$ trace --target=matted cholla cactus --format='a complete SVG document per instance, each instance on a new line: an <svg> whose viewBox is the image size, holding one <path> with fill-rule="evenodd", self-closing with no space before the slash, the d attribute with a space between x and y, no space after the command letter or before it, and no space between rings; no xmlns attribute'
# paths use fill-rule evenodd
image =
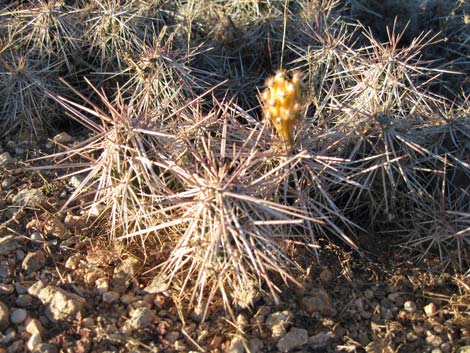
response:
<svg viewBox="0 0 470 353"><path fill-rule="evenodd" d="M264 117L273 123L282 141L287 149L291 149L293 142L293 132L295 124L298 119L300 111L302 106L301 101L301 72L294 72L290 81L284 70L280 70L273 76L266 80L266 88L261 94Z"/></svg>

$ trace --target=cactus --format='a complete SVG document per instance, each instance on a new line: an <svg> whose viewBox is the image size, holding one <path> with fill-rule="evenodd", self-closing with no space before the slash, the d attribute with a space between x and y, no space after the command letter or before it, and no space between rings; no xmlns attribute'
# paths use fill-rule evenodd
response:
<svg viewBox="0 0 470 353"><path fill-rule="evenodd" d="M261 94L264 117L273 123L279 135L287 150L291 148L293 143L293 131L301 109L301 74L298 72L294 72L291 80L288 79L285 71L281 70L276 73L274 77L269 78L266 82L266 88Z"/></svg>

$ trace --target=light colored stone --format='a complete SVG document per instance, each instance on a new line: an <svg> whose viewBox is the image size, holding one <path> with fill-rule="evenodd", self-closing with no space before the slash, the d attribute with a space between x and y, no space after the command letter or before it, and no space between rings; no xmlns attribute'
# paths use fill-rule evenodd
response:
<svg viewBox="0 0 470 353"><path fill-rule="evenodd" d="M424 311L427 316L430 317L435 315L437 311L437 308L436 304L432 303L430 303L424 307Z"/></svg>
<svg viewBox="0 0 470 353"><path fill-rule="evenodd" d="M37 334L32 334L27 343L27 349L30 351L34 351L42 342L42 340L41 335Z"/></svg>
<svg viewBox="0 0 470 353"><path fill-rule="evenodd" d="M406 312L411 313L412 313L416 312L417 308L417 306L415 302L413 301L406 301L403 306L403 308Z"/></svg>
<svg viewBox="0 0 470 353"><path fill-rule="evenodd" d="M39 294L41 289L45 287L45 283L41 280L40 280L36 282L28 288L28 292L29 294L37 297Z"/></svg>
<svg viewBox="0 0 470 353"><path fill-rule="evenodd" d="M85 304L85 299L73 293L68 292L60 288L49 285L39 291L38 297L46 307L46 314L52 321L61 320L69 321L73 320L82 309Z"/></svg>
<svg viewBox="0 0 470 353"><path fill-rule="evenodd" d="M53 137L53 141L60 144L67 144L73 141L73 139L69 134L65 132L61 132Z"/></svg>
<svg viewBox="0 0 470 353"><path fill-rule="evenodd" d="M27 318L27 314L26 310L22 309L23 308L19 308L13 310L10 315L10 321L15 324L19 324L23 322Z"/></svg>
<svg viewBox="0 0 470 353"><path fill-rule="evenodd" d="M278 341L277 348L282 352L289 352L304 345L308 343L308 334L307 330L299 328L294 327L284 336Z"/></svg>
<svg viewBox="0 0 470 353"><path fill-rule="evenodd" d="M470 353L470 346L468 345L466 346L462 346L457 349L456 353Z"/></svg>
<svg viewBox="0 0 470 353"><path fill-rule="evenodd" d="M0 167L4 167L13 162L13 158L11 156L9 152L4 152L0 154Z"/></svg>
<svg viewBox="0 0 470 353"><path fill-rule="evenodd" d="M0 330L2 330L8 327L9 323L9 310L7 305L2 302L0 302Z"/></svg>
<svg viewBox="0 0 470 353"><path fill-rule="evenodd" d="M144 307L134 310L134 311L131 316L127 321L127 323L131 328L136 330L145 328L149 326L154 322L155 318L155 314L151 309Z"/></svg>
<svg viewBox="0 0 470 353"><path fill-rule="evenodd" d="M153 278L151 282L144 290L146 292L153 294L161 293L166 292L169 288L169 284L168 282L163 280L162 278L157 276Z"/></svg>
<svg viewBox="0 0 470 353"><path fill-rule="evenodd" d="M15 236L13 235L10 235L0 238L0 255L6 255L14 251L19 247L19 243L17 241Z"/></svg>
<svg viewBox="0 0 470 353"><path fill-rule="evenodd" d="M13 285L12 284L8 284L0 283L0 295L8 295L12 293L15 289Z"/></svg>
<svg viewBox="0 0 470 353"><path fill-rule="evenodd" d="M23 260L22 265L22 269L29 273L37 271L45 266L46 260L46 259L45 255L43 251L39 250L40 251L33 252L29 252Z"/></svg>
<svg viewBox="0 0 470 353"><path fill-rule="evenodd" d="M44 333L44 328L40 321L38 319L34 318L30 319L28 319L26 324L25 327L25 331L31 335L38 334L40 335Z"/></svg>
<svg viewBox="0 0 470 353"><path fill-rule="evenodd" d="M287 328L292 324L293 314L287 310L276 312L269 315L265 321L265 325L271 330L273 338L279 338L285 335Z"/></svg>
<svg viewBox="0 0 470 353"><path fill-rule="evenodd" d="M45 343L41 343L34 349L32 353L58 353L58 349L56 345Z"/></svg>
<svg viewBox="0 0 470 353"><path fill-rule="evenodd" d="M12 201L15 206L24 207L40 207L45 201L45 197L40 189L27 189L19 191L14 197Z"/></svg>

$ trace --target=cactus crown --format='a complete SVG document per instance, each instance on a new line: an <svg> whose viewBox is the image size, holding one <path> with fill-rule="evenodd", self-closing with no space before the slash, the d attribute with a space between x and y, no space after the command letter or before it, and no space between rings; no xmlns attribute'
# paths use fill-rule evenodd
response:
<svg viewBox="0 0 470 353"><path fill-rule="evenodd" d="M294 72L290 81L284 70L278 70L275 76L268 78L265 84L266 88L261 94L264 117L273 123L282 141L287 149L291 149L293 142L293 130L301 109L301 76L300 72Z"/></svg>

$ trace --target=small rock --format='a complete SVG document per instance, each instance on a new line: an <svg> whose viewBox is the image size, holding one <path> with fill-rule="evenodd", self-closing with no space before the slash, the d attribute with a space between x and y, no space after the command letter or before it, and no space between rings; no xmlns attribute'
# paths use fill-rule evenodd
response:
<svg viewBox="0 0 470 353"><path fill-rule="evenodd" d="M33 298L28 294L22 294L18 296L15 302L19 307L27 307L31 305L32 301Z"/></svg>
<svg viewBox="0 0 470 353"><path fill-rule="evenodd" d="M37 334L32 334L27 343L27 346L28 350L32 351L39 346L42 342L42 340L41 335Z"/></svg>
<svg viewBox="0 0 470 353"><path fill-rule="evenodd" d="M367 288L364 292L364 297L369 300L373 299L374 297L374 292L372 290L368 289Z"/></svg>
<svg viewBox="0 0 470 353"><path fill-rule="evenodd" d="M366 353L382 353L385 351L382 349L382 345L379 342L375 341L373 341L369 343L365 348Z"/></svg>
<svg viewBox="0 0 470 353"><path fill-rule="evenodd" d="M102 277L103 278L99 278L95 281L95 285L99 294L103 295L104 293L109 291L109 282L108 278Z"/></svg>
<svg viewBox="0 0 470 353"><path fill-rule="evenodd" d="M14 341L9 347L8 346L7 353L23 353L24 351L24 344L23 340L18 340L16 341Z"/></svg>
<svg viewBox="0 0 470 353"><path fill-rule="evenodd" d="M16 250L19 246L18 242L16 241L16 237L12 235L10 235L0 238L0 255L6 255Z"/></svg>
<svg viewBox="0 0 470 353"><path fill-rule="evenodd" d="M30 239L35 242L43 242L44 240L44 238L42 234L36 231L34 232L32 232L30 236Z"/></svg>
<svg viewBox="0 0 470 353"><path fill-rule="evenodd" d="M73 270L77 269L80 263L81 257L82 257L81 254L78 253L73 255L68 258L65 264L65 268Z"/></svg>
<svg viewBox="0 0 470 353"><path fill-rule="evenodd" d="M272 337L277 338L284 336L287 328L292 324L293 314L287 310L276 312L269 315L266 320L265 324L272 332Z"/></svg>
<svg viewBox="0 0 470 353"><path fill-rule="evenodd" d="M108 292L104 292L102 296L103 300L103 302L108 303L113 303L119 300L120 294L114 291L106 291Z"/></svg>
<svg viewBox="0 0 470 353"><path fill-rule="evenodd" d="M431 353L442 353L442 352L440 348L433 348L431 351Z"/></svg>
<svg viewBox="0 0 470 353"><path fill-rule="evenodd" d="M330 332L322 332L308 338L308 343L310 348L317 350L321 349L325 349L329 342L335 338L335 334L333 332L329 331Z"/></svg>
<svg viewBox="0 0 470 353"><path fill-rule="evenodd" d="M185 345L184 340L177 340L174 345L175 350L179 352L187 352L188 350L187 346Z"/></svg>
<svg viewBox="0 0 470 353"><path fill-rule="evenodd" d="M15 324L19 324L23 322L26 318L27 317L27 313L25 309L20 308L12 311L10 315L10 321Z"/></svg>
<svg viewBox="0 0 470 353"><path fill-rule="evenodd" d="M171 331L165 335L165 340L167 340L170 344L174 344L179 337L180 337L180 333L177 331Z"/></svg>
<svg viewBox="0 0 470 353"><path fill-rule="evenodd" d="M39 291L38 297L46 307L46 314L52 321L60 320L64 320L66 321L74 319L77 313L81 311L85 303L85 299L75 294L66 291L60 288L49 285Z"/></svg>
<svg viewBox="0 0 470 353"><path fill-rule="evenodd" d="M466 345L468 346L461 346L461 347L457 349L456 353L470 353L470 346Z"/></svg>
<svg viewBox="0 0 470 353"><path fill-rule="evenodd" d="M31 352L34 353L58 353L58 349L56 345L45 343L41 343Z"/></svg>
<svg viewBox="0 0 470 353"><path fill-rule="evenodd" d="M16 178L14 177L7 177L2 181L1 186L3 190L8 190L13 184L16 180Z"/></svg>
<svg viewBox="0 0 470 353"><path fill-rule="evenodd" d="M79 187L83 180L84 179L79 176L75 175L76 176L72 176L69 181L68 184L69 185L73 188L76 189Z"/></svg>
<svg viewBox="0 0 470 353"><path fill-rule="evenodd" d="M318 312L323 315L333 315L337 312L332 306L332 302L330 297L326 291L322 289L317 289L313 295L304 297L301 302L303 309L310 315Z"/></svg>
<svg viewBox="0 0 470 353"><path fill-rule="evenodd" d="M226 353L243 353L245 352L244 343L242 338L238 336L235 336L231 341L230 345L226 351Z"/></svg>
<svg viewBox="0 0 470 353"><path fill-rule="evenodd" d="M165 281L160 277L159 278L158 276L153 278L151 282L144 290L145 292L153 294L161 293L166 292L169 288L169 283Z"/></svg>
<svg viewBox="0 0 470 353"><path fill-rule="evenodd" d="M190 316L191 316L192 320L193 320L198 323L202 323L206 318L207 320L207 314L205 314L204 306L203 305L199 305L194 308Z"/></svg>
<svg viewBox="0 0 470 353"><path fill-rule="evenodd" d="M25 327L25 331L31 335L38 334L40 335L44 333L44 329L41 323L38 319L34 318L28 320Z"/></svg>
<svg viewBox="0 0 470 353"><path fill-rule="evenodd" d="M416 333L411 331L406 333L406 338L408 342L415 342L419 338L416 334Z"/></svg>
<svg viewBox="0 0 470 353"><path fill-rule="evenodd" d="M417 308L417 306L415 302L413 301L406 301L403 306L404 310L407 312L412 314L412 313L416 312Z"/></svg>
<svg viewBox="0 0 470 353"><path fill-rule="evenodd" d="M443 342L441 337L437 335L432 334L428 336L427 336L425 340L427 344L433 347L439 347Z"/></svg>
<svg viewBox="0 0 470 353"><path fill-rule="evenodd" d="M437 311L437 308L436 304L432 303L430 303L424 307L424 311L427 316L430 317L435 315Z"/></svg>
<svg viewBox="0 0 470 353"><path fill-rule="evenodd" d="M15 206L26 207L38 207L42 205L45 201L45 197L40 189L26 189L19 192L14 196L12 201Z"/></svg>
<svg viewBox="0 0 470 353"><path fill-rule="evenodd" d="M153 323L155 319L155 315L153 311L151 309L144 307L135 310L132 315L127 321L127 324L132 328L136 330L141 329L142 329L149 326Z"/></svg>
<svg viewBox="0 0 470 353"><path fill-rule="evenodd" d="M296 348L300 347L308 343L308 334L307 330L299 328L294 327L284 336L278 341L277 348L282 352L289 352Z"/></svg>
<svg viewBox="0 0 470 353"><path fill-rule="evenodd" d="M46 262L46 258L44 252L42 251L38 251L34 252L29 252L24 259L22 263L22 269L29 273L34 272L44 267Z"/></svg>
<svg viewBox="0 0 470 353"><path fill-rule="evenodd" d="M0 286L0 295L7 295L12 294L15 289L13 285L11 284L5 284L1 283Z"/></svg>
<svg viewBox="0 0 470 353"><path fill-rule="evenodd" d="M41 289L44 288L45 284L42 280L40 280L36 282L28 288L28 292L29 294L37 297L39 294Z"/></svg>
<svg viewBox="0 0 470 353"><path fill-rule="evenodd" d="M332 280L333 276L332 272L328 269L326 268L322 270L320 274L320 280L325 283L330 282Z"/></svg>
<svg viewBox="0 0 470 353"><path fill-rule="evenodd" d="M443 343L440 347L440 348L442 352L443 353L450 353L452 350L452 344L448 342Z"/></svg>
<svg viewBox="0 0 470 353"><path fill-rule="evenodd" d="M395 292L388 294L387 298L394 303L400 305L403 303L403 299L400 293L396 292Z"/></svg>
<svg viewBox="0 0 470 353"><path fill-rule="evenodd" d="M0 167L4 167L13 162L13 160L9 152L4 152L0 154Z"/></svg>
<svg viewBox="0 0 470 353"><path fill-rule="evenodd" d="M0 302L0 330L2 330L8 327L9 323L9 310L7 306L2 302Z"/></svg>
<svg viewBox="0 0 470 353"><path fill-rule="evenodd" d="M263 341L261 339L254 337L256 338L253 338L249 339L248 344L249 349L251 353L261 353L264 347Z"/></svg>
<svg viewBox="0 0 470 353"><path fill-rule="evenodd" d="M69 134L65 132L61 132L53 137L53 141L60 144L67 144L73 141L73 139Z"/></svg>

